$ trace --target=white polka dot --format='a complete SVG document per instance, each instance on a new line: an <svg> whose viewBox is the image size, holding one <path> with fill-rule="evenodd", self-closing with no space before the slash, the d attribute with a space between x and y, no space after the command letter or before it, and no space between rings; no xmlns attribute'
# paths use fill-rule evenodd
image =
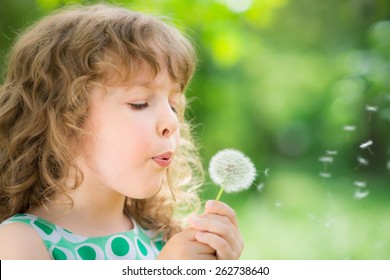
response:
<svg viewBox="0 0 390 280"><path fill-rule="evenodd" d="M56 229L61 236L68 241L72 243L80 243L87 240L88 238L89 237L85 237L74 234L67 231L61 227L57 226L56 225Z"/></svg>
<svg viewBox="0 0 390 280"><path fill-rule="evenodd" d="M50 227L53 231L49 234L48 234L45 232L33 222L37 221L37 220L31 220L30 224L38 233L43 240L46 240L51 242L55 244L59 242L61 239L61 238L60 234L51 227ZM45 225L49 227L46 223L42 223L43 222L38 221L39 222Z"/></svg>
<svg viewBox="0 0 390 280"><path fill-rule="evenodd" d="M160 250L156 247L156 243L159 242L163 242L163 241L162 237L159 237L155 239L151 242L151 247L154 252L156 256L160 253Z"/></svg>

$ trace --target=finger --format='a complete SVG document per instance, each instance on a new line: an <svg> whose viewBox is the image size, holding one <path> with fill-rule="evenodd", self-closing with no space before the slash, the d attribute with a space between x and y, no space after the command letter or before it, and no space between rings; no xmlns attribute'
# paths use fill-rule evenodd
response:
<svg viewBox="0 0 390 280"><path fill-rule="evenodd" d="M203 219L208 219L218 221L227 225L233 228L237 229L235 225L233 224L229 218L229 217L217 214L209 213L204 213L197 216L194 216L189 219L189 220L191 224L191 220L198 218Z"/></svg>
<svg viewBox="0 0 390 280"><path fill-rule="evenodd" d="M188 228L184 230L180 233L182 234L191 241L189 247L187 248L193 252L195 252L201 254L210 254L214 255L215 253L215 249L204 243L199 242L197 241L195 235L199 231L193 228Z"/></svg>
<svg viewBox="0 0 390 280"><path fill-rule="evenodd" d="M191 249L198 254L205 255L214 255L216 252L216 250L207 244L203 242L195 241L191 243Z"/></svg>
<svg viewBox="0 0 390 280"><path fill-rule="evenodd" d="M238 252L232 249L227 241L219 236L215 234L208 232L197 232L195 236L198 241L207 244L215 249L217 258L218 259L228 260L237 259L240 257L241 251Z"/></svg>
<svg viewBox="0 0 390 280"><path fill-rule="evenodd" d="M191 241L195 241L196 240L195 235L197 231L195 229L191 228L188 228L184 229L181 233L180 231L180 235L182 235L187 239Z"/></svg>
<svg viewBox="0 0 390 280"><path fill-rule="evenodd" d="M220 215L225 216L227 216L235 227L238 227L238 224L235 211L229 206L226 204L220 201L212 200L210 200L206 202L206 206L205 213L211 213Z"/></svg>
<svg viewBox="0 0 390 280"><path fill-rule="evenodd" d="M234 251L241 252L243 247L243 242L240 234L237 228L233 226L228 218L224 216L214 215L208 214L208 216L200 218L196 217L190 219L190 223L193 227L195 229L199 231L214 233L215 234L226 240L226 241L232 249ZM213 218L208 217L213 215Z"/></svg>

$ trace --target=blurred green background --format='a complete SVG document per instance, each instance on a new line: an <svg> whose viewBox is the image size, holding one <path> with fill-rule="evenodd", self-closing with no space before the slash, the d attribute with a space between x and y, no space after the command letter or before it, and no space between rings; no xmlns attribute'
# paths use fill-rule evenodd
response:
<svg viewBox="0 0 390 280"><path fill-rule="evenodd" d="M187 93L191 101L188 116L196 124L195 131L200 143L205 170L212 155L223 148L237 148L253 159L258 171L256 182L250 190L237 194L224 194L222 199L236 209L246 246L241 259L390 259L390 125L390 0L329 0L325 1L297 0L177 0L119 1L115 2L131 8L159 15L167 15L194 40L200 59L199 67ZM94 3L98 1L36 0L0 0L0 40L1 60L5 56L16 35L22 28L56 8L69 3ZM203 193L204 199L214 198L218 190L208 177ZM359 147L370 140L372 144L365 148Z"/></svg>

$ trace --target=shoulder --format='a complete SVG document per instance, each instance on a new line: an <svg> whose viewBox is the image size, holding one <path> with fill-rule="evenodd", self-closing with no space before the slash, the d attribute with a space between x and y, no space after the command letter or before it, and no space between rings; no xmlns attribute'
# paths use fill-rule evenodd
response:
<svg viewBox="0 0 390 280"><path fill-rule="evenodd" d="M30 226L26 224L17 222L5 224L0 227L0 260L11 259L27 260L36 259L51 259L51 258L42 240L36 231Z"/></svg>

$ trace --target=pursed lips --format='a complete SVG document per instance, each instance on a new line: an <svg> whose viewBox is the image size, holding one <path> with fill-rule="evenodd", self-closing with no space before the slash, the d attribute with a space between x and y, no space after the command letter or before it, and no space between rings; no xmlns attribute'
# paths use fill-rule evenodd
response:
<svg viewBox="0 0 390 280"><path fill-rule="evenodd" d="M173 156L173 152L166 152L164 153L159 155L152 158L158 165L165 168L169 166L171 162Z"/></svg>

